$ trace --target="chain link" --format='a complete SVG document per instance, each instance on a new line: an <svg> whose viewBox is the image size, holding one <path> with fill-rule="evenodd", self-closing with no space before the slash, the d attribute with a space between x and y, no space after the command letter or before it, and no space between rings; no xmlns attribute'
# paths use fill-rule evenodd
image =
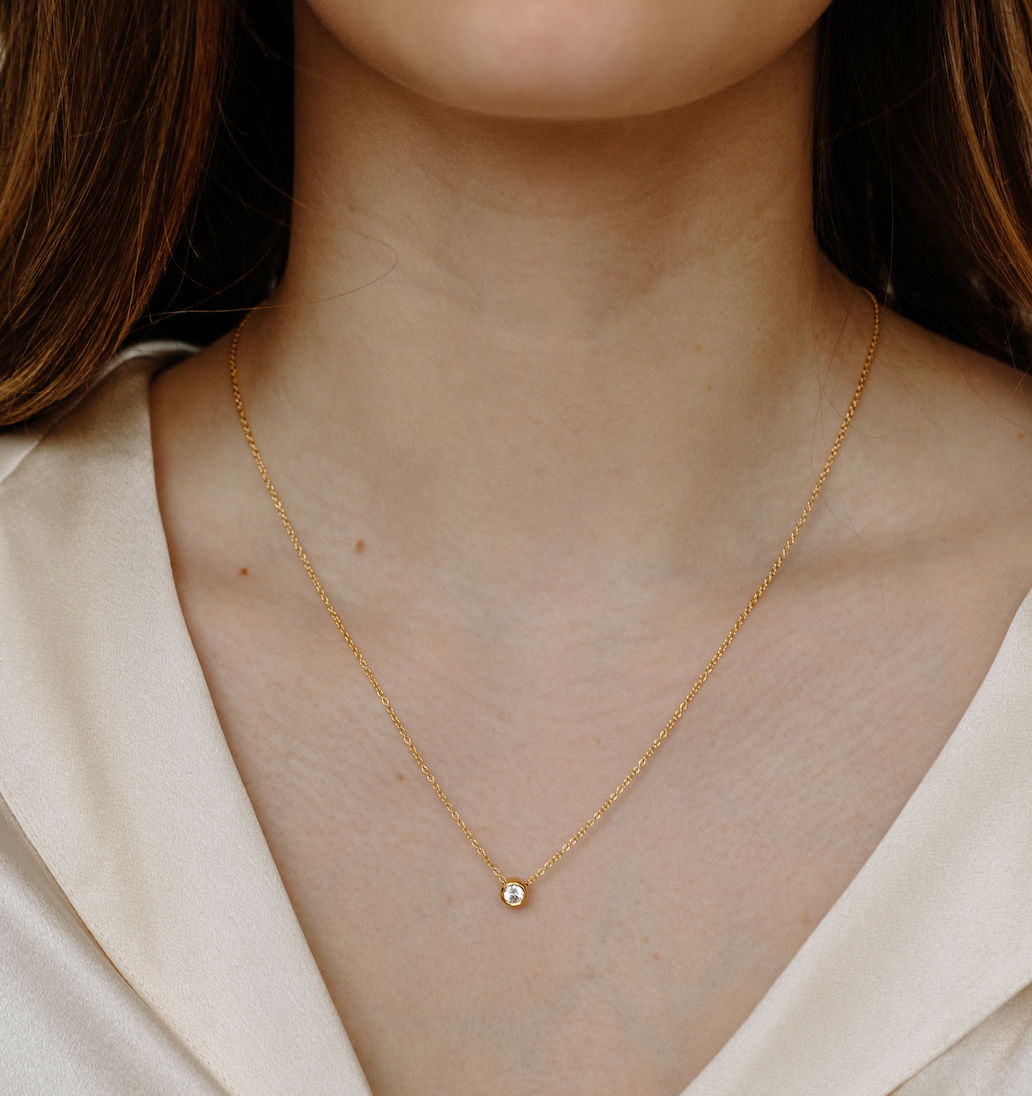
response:
<svg viewBox="0 0 1032 1096"><path fill-rule="evenodd" d="M875 354L880 328L880 309L874 294L864 289L872 304L874 315L872 338L859 380L827 459L805 506L784 546L767 574L689 691L662 730L631 770L599 808L559 850L525 881L528 887L561 859L603 816L638 775L667 738L693 701L780 570L806 521L829 475L861 398ZM229 368L234 401L247 442L266 488L293 546L319 597L374 690L420 770L464 835L503 886L510 878L503 874L463 820L424 760L329 598L296 534L265 466L246 415L239 384L237 354L241 336L253 310L237 326L230 345Z"/></svg>

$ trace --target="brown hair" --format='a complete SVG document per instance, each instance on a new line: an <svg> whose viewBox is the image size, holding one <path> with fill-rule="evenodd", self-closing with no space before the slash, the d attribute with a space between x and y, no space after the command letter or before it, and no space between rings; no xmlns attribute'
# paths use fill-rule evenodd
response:
<svg viewBox="0 0 1032 1096"><path fill-rule="evenodd" d="M814 153L814 207L817 235L828 256L854 281L884 296L896 311L940 334L1025 370L1032 365L1032 52L1032 4L1024 0L837 0L822 20L818 63Z"/></svg>
<svg viewBox="0 0 1032 1096"><path fill-rule="evenodd" d="M0 424L24 420L79 389L124 340L152 332L206 343L229 327L241 311L265 297L282 269L289 230L290 144L289 10L282 0L5 0L0 16L0 159L7 173L0 186ZM820 245L846 274L925 327L1027 370L1032 358L1032 0L835 0L821 21L814 137L814 220Z"/></svg>
<svg viewBox="0 0 1032 1096"><path fill-rule="evenodd" d="M4 51L0 84L0 160L5 172L0 184L0 422L11 422L36 414L85 383L122 340L160 278L203 166L220 66L223 17L219 0L6 0L0 8L0 40Z"/></svg>

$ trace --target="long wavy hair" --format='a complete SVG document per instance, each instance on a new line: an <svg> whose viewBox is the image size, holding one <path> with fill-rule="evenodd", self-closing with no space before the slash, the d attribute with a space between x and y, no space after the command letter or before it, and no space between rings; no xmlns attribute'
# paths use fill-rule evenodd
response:
<svg viewBox="0 0 1032 1096"><path fill-rule="evenodd" d="M268 295L283 270L289 236L292 159L291 15L286 0L1 0L0 22L0 425L26 420L79 390L123 342L153 335L207 344ZM1032 365L1032 0L835 0L820 22L813 139L814 227L823 250L845 274L924 327L1027 371Z"/></svg>

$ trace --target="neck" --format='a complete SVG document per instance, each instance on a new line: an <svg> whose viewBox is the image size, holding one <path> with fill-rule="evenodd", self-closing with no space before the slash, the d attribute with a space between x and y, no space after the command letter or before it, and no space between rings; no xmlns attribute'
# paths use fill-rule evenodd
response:
<svg viewBox="0 0 1032 1096"><path fill-rule="evenodd" d="M306 481L327 484L320 503L358 515L405 553L438 555L441 544L462 543L471 557L500 559L517 582L548 559L595 556L611 569L632 557L691 562L691 543L711 555L714 536L768 551L807 493L814 456L813 421L823 390L842 406L859 373L871 321L866 302L829 269L813 238L810 198L811 36L750 79L696 104L644 118L573 124L526 122L465 114L411 94L352 58L300 4L297 19L297 157L291 255L283 282L244 340L241 356L251 415L272 457L273 431L305 441L305 449L283 465L303 463ZM355 527L342 517L341 538Z"/></svg>

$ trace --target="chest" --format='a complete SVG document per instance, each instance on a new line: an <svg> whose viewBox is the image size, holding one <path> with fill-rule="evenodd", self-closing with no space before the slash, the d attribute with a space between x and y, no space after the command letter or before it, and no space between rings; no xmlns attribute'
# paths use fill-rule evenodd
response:
<svg viewBox="0 0 1032 1096"><path fill-rule="evenodd" d="M763 615L758 612L669 738L599 823L533 884L526 907L508 910L499 899L497 881L424 777L356 662L326 616L228 584L218 599L198 599L188 618L230 745L295 909L376 1096L406 1091L591 1093L603 1087L646 1094L679 1093L737 1029L869 856L955 726L988 665L1007 621L917 597L874 603L869 589L850 587L827 599L804 597L789 579ZM600 670L585 674L583 660L553 651L536 675L538 689L473 687L455 650L429 636L377 640L362 620L380 654L397 651L379 677L408 730L463 820L504 874L527 878L553 856L622 781L691 684L691 660L676 654L703 639L659 629L633 658L599 655ZM966 641L950 625L967 611Z"/></svg>

